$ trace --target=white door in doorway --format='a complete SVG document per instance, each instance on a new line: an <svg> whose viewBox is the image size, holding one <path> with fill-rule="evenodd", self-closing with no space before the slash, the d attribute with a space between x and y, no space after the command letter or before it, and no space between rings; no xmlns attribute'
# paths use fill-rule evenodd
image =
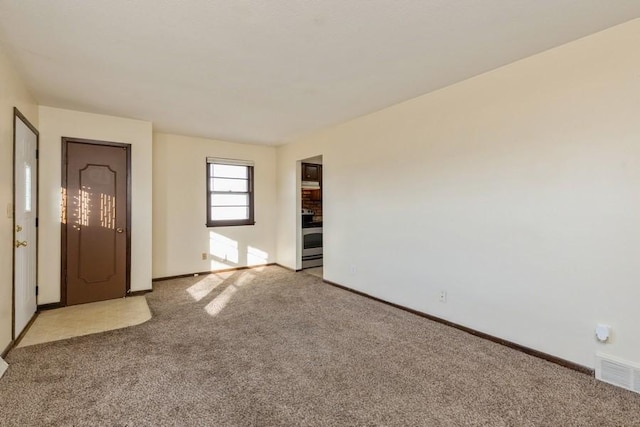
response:
<svg viewBox="0 0 640 427"><path fill-rule="evenodd" d="M15 155L14 164L14 181L15 185L14 202L14 339L22 332L37 310L36 291L37 250L37 233L36 229L37 211L37 153L38 137L37 132L17 110L14 116L14 151Z"/></svg>

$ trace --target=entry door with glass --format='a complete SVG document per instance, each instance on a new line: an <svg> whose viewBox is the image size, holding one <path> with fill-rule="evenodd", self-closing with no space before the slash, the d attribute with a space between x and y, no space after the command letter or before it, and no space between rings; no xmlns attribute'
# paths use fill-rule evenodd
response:
<svg viewBox="0 0 640 427"><path fill-rule="evenodd" d="M38 180L37 171L38 132L18 110L14 108L14 183L15 187L14 196L14 259L14 338L19 336L35 314L37 307L36 293L37 289L37 184Z"/></svg>

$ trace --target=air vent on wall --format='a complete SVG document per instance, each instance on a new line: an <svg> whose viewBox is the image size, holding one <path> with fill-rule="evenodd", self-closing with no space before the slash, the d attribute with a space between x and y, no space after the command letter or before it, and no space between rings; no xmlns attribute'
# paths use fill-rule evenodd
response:
<svg viewBox="0 0 640 427"><path fill-rule="evenodd" d="M596 354L596 378L604 382L638 393L640 393L640 365L607 355L603 354Z"/></svg>

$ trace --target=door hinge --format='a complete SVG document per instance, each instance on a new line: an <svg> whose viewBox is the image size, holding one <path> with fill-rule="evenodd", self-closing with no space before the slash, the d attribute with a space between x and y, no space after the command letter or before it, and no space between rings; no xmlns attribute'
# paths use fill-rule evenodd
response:
<svg viewBox="0 0 640 427"><path fill-rule="evenodd" d="M39 287L37 284L35 288L36 294L37 297L39 293Z"/></svg>

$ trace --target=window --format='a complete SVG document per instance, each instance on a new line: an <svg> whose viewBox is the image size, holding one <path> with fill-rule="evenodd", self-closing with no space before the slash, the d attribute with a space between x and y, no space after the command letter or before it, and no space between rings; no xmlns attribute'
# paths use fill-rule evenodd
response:
<svg viewBox="0 0 640 427"><path fill-rule="evenodd" d="M254 225L253 186L254 188L253 177L254 173L253 162L239 160L212 158L207 158L207 227L223 226Z"/></svg>
<svg viewBox="0 0 640 427"><path fill-rule="evenodd" d="M32 200L31 165L25 162L25 170L24 168L25 176L24 182L25 184L25 212L32 212Z"/></svg>

